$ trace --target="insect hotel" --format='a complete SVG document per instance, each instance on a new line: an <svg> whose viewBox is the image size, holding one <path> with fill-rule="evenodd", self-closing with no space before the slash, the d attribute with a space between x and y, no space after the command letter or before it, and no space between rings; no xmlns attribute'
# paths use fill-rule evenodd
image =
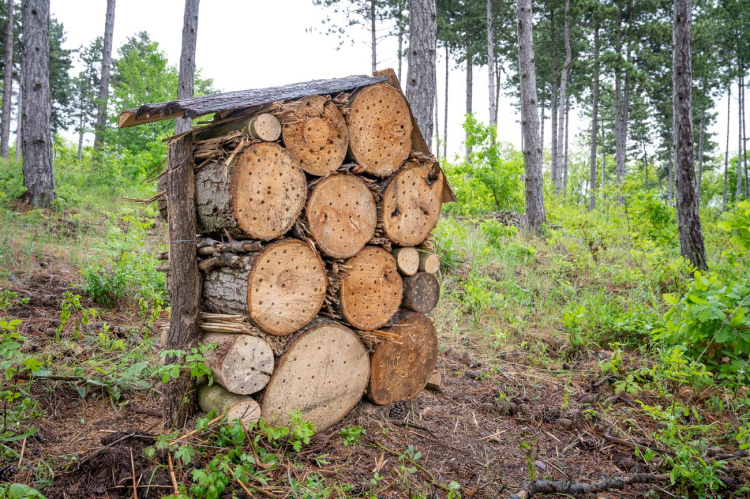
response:
<svg viewBox="0 0 750 499"><path fill-rule="evenodd" d="M412 399L422 390L435 367L438 352L436 330L428 314L439 301L439 258L433 251L430 234L439 219L442 203L455 200L440 168L425 143L392 69L369 76L357 76L197 97L165 103L149 104L120 113L120 128L176 117L192 118L212 114L212 121L170 139L169 163L159 182L159 206L169 225L169 251L161 256L166 259L172 310L165 348L186 350L200 342L216 344L204 357L216 383L192 388L189 379L167 388L178 391L177 400L197 401L201 408L248 422L264 418L273 425L289 424L290 412L297 411L320 432L341 420L364 397L379 405Z"/></svg>

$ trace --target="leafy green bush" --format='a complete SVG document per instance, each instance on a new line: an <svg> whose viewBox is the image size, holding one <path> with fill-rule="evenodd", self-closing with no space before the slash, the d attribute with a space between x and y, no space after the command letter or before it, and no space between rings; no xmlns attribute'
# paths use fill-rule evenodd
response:
<svg viewBox="0 0 750 499"><path fill-rule="evenodd" d="M92 261L81 270L84 281L83 289L95 302L110 307L118 307L127 299L139 305L144 313L151 307L160 306L168 300L168 295L164 275L156 270L157 262L153 257L140 253L126 252L108 266L99 261Z"/></svg>
<svg viewBox="0 0 750 499"><path fill-rule="evenodd" d="M501 240L515 235L518 233L518 229L514 226L501 224L497 220L491 219L487 219L480 224L480 228L482 232L491 244L496 247L500 247Z"/></svg>

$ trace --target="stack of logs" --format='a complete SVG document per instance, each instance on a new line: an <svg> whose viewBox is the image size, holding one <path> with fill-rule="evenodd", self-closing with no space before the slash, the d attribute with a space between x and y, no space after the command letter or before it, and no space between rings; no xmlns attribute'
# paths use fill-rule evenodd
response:
<svg viewBox="0 0 750 499"><path fill-rule="evenodd" d="M194 132L195 198L198 227L197 253L203 278L201 323L202 342L216 345L205 356L216 383L199 387L198 401L204 411L214 410L248 422L264 417L271 424L288 424L290 412L297 410L320 431L338 422L366 395L372 402L383 405L411 399L423 389L437 362L437 331L427 316L439 299L440 284L435 276L441 259L432 252L430 234L439 219L444 185L443 173L432 156L412 150L413 116L401 91L383 82L350 92L327 96L314 95L270 105L215 122Z"/></svg>

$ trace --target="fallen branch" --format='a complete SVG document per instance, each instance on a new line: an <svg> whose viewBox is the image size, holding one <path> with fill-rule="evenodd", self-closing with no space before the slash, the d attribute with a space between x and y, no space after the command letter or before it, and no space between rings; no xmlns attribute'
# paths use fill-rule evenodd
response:
<svg viewBox="0 0 750 499"><path fill-rule="evenodd" d="M206 272L222 267L236 267L239 263L239 257L232 253L219 253L218 255L204 260L199 261L198 266L199 270Z"/></svg>
<svg viewBox="0 0 750 499"><path fill-rule="evenodd" d="M529 499L538 494L559 494L582 495L605 491L612 489L617 489L621 490L630 485L651 483L668 481L670 476L668 473L661 474L645 473L638 473L621 477L617 477L595 481L590 483L579 483L544 480L539 480L531 482L524 482L516 493L509 496L509 499Z"/></svg>

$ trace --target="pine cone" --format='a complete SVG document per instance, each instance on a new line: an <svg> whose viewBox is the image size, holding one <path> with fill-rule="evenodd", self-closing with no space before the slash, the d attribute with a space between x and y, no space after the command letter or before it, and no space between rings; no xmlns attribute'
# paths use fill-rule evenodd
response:
<svg viewBox="0 0 750 499"><path fill-rule="evenodd" d="M15 465L7 465L0 468L0 482L5 482L10 481L13 475L17 473L18 469Z"/></svg>
<svg viewBox="0 0 750 499"><path fill-rule="evenodd" d="M398 402L392 406L388 414L389 418L393 419L404 420L408 415L408 410L404 403Z"/></svg>

